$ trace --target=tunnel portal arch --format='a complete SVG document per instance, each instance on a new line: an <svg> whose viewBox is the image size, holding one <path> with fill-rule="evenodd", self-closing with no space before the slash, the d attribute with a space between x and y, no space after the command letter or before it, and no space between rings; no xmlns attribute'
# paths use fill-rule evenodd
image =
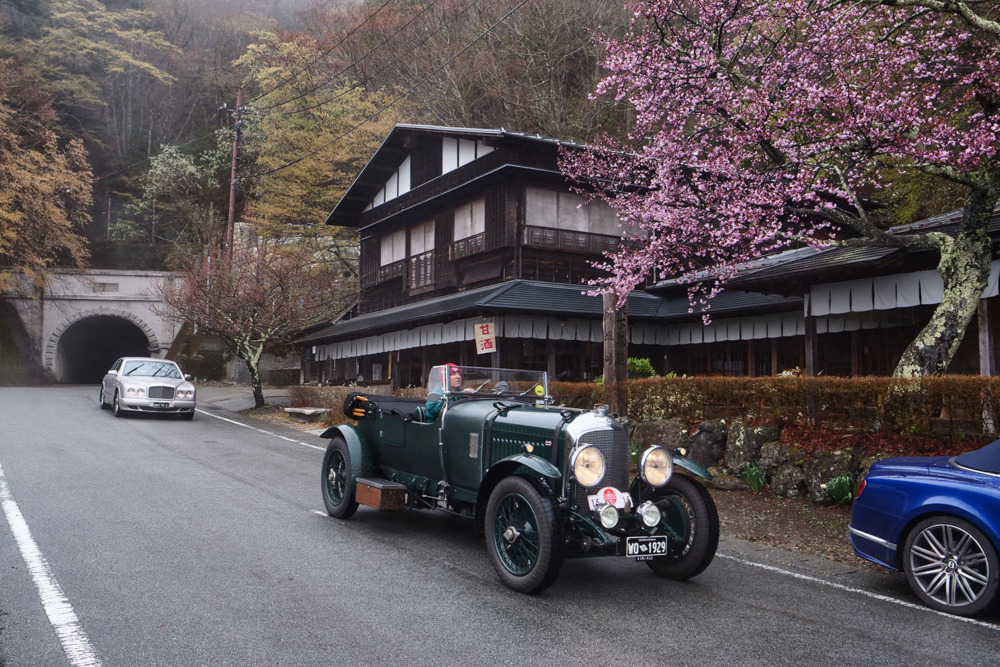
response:
<svg viewBox="0 0 1000 667"><path fill-rule="evenodd" d="M161 348L154 332L143 320L130 312L99 309L79 313L76 317L63 323L52 333L46 347L46 365L58 382L77 384L97 384L116 359L123 356L151 356Z"/></svg>

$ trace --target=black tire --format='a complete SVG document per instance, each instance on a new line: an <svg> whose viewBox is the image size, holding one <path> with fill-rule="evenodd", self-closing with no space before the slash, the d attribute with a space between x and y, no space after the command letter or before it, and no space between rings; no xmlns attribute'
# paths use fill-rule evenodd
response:
<svg viewBox="0 0 1000 667"><path fill-rule="evenodd" d="M669 539L668 554L645 562L652 571L659 576L675 580L686 580L703 572L713 560L718 546L720 528L717 510L712 498L700 483L682 474L675 474L664 487L654 492L651 498L659 508L662 516L661 524L669 528L667 532Z"/></svg>
<svg viewBox="0 0 1000 667"><path fill-rule="evenodd" d="M905 539L901 561L909 585L924 604L936 610L960 616L973 616L990 608L996 602L1000 577L997 549L979 529L966 520L954 516L938 515L923 519L913 527Z"/></svg>
<svg viewBox="0 0 1000 667"><path fill-rule="evenodd" d="M195 411L193 409L192 411L179 414L179 418L182 420L189 420L187 421L193 420Z"/></svg>
<svg viewBox="0 0 1000 667"><path fill-rule="evenodd" d="M120 406L119 393L116 389L113 399L112 407L115 418L120 418L125 416L124 412Z"/></svg>
<svg viewBox="0 0 1000 667"><path fill-rule="evenodd" d="M99 390L99 397L98 397L100 409L104 410L108 407L104 399L103 384Z"/></svg>
<svg viewBox="0 0 1000 667"><path fill-rule="evenodd" d="M513 590L524 593L537 593L551 585L559 574L563 563L562 538L553 501L530 479L516 475L500 480L490 496L486 511L486 539L489 558L501 581Z"/></svg>
<svg viewBox="0 0 1000 667"><path fill-rule="evenodd" d="M352 472L350 454L345 440L339 436L334 436L328 445L323 461L321 482L323 499L326 510L331 517L342 519L349 519L357 510L358 504L355 500L355 493L356 481Z"/></svg>

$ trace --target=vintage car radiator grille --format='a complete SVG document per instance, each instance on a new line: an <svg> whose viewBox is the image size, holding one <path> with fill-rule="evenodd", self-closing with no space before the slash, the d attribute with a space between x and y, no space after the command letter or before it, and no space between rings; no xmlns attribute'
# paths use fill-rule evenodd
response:
<svg viewBox="0 0 1000 667"><path fill-rule="evenodd" d="M174 399L174 388L167 386L153 386L148 388L147 396L151 399Z"/></svg>
<svg viewBox="0 0 1000 667"><path fill-rule="evenodd" d="M591 444L597 446L605 456L607 467L605 477L598 487L611 486L623 491L628 490L628 479L630 444L627 432L620 430L603 429L584 433L578 440L579 445ZM581 507L587 507L587 496L595 493L596 489L588 490L576 485L575 498L576 504Z"/></svg>

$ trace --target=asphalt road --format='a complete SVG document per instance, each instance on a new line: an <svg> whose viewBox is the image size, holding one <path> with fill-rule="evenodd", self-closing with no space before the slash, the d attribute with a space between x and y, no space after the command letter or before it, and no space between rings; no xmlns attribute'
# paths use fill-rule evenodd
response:
<svg viewBox="0 0 1000 667"><path fill-rule="evenodd" d="M251 422L207 403L191 422L116 418L97 407L95 387L0 388L0 494L5 518L0 524L0 665L437 665L848 665L995 665L1000 659L1000 613L972 622L937 614L915 604L900 576L878 576L725 538L709 570L689 583L656 579L643 565L620 559L570 560L553 588L531 598L501 586L469 521L439 512L380 513L363 508L348 522L329 519L322 510L319 481L324 442L316 436Z"/></svg>

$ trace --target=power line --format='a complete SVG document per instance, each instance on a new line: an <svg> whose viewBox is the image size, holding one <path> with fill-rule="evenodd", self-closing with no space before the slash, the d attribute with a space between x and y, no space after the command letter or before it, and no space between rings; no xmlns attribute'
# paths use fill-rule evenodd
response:
<svg viewBox="0 0 1000 667"><path fill-rule="evenodd" d="M410 94L418 87L441 71L483 38L525 4L529 1L523 0L518 4L449 59L407 90L363 119L360 123L323 145L279 167L243 178L254 178L272 174L294 165L318 153L341 140L352 133Z"/></svg>
<svg viewBox="0 0 1000 667"><path fill-rule="evenodd" d="M303 108L285 112L284 115L293 115L307 112L334 101L359 88L378 75L394 66L407 55L413 53L433 37L449 26L479 3L480 0L473 0L473 2L454 15L446 22L442 24L433 32L428 34L410 50L398 56L392 61L383 67L377 70L365 80L356 82L347 88L339 91L331 97L325 100Z"/></svg>
<svg viewBox="0 0 1000 667"><path fill-rule="evenodd" d="M384 0L386 1L375 10L359 24L353 28L345 35L338 42L322 53L308 65L304 68L278 84L271 89L256 96L247 103L250 104L276 91L297 78L301 74L314 66L321 60L327 56L362 27L375 17L378 13L392 2L392 0Z"/></svg>
<svg viewBox="0 0 1000 667"><path fill-rule="evenodd" d="M268 106L255 108L255 111L265 111L276 108L295 101L304 97L320 89L329 84L342 74L355 67L382 46L388 43L401 32L434 6L437 0L428 4L395 32L384 40L379 46L374 47L362 56L356 61L349 64L321 83L312 88L286 100Z"/></svg>

